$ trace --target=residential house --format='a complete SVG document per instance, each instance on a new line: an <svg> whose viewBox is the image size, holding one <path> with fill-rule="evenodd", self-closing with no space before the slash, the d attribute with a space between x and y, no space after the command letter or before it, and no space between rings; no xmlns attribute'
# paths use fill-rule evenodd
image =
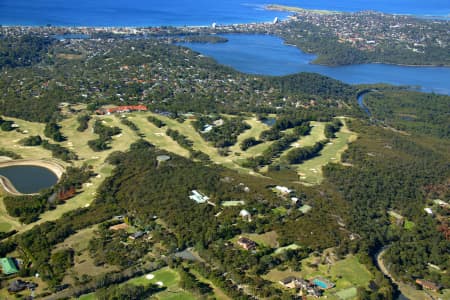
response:
<svg viewBox="0 0 450 300"><path fill-rule="evenodd" d="M249 221L247 222L251 222L251 214L246 210L244 209L240 211L239 216L243 218L243 219Z"/></svg>
<svg viewBox="0 0 450 300"><path fill-rule="evenodd" d="M298 287L298 278L293 276L289 276L279 281L280 284L287 288L293 289Z"/></svg>
<svg viewBox="0 0 450 300"><path fill-rule="evenodd" d="M202 203L206 203L210 198L204 195L196 190L192 190L190 195L189 198L200 204Z"/></svg>
<svg viewBox="0 0 450 300"><path fill-rule="evenodd" d="M284 186L276 186L275 189L283 194L287 195L291 193L293 190L290 189Z"/></svg>
<svg viewBox="0 0 450 300"><path fill-rule="evenodd" d="M123 113L135 111L146 111L148 110L146 106L144 105L130 105L128 106L120 106L109 108L101 108L97 110L96 111L97 114L103 115L107 114L108 115L115 113Z"/></svg>
<svg viewBox="0 0 450 300"><path fill-rule="evenodd" d="M10 283L10 284L7 290L8 290L9 293L17 293L28 288L28 289L33 290L37 287L37 284L33 282L27 282L19 279Z"/></svg>
<svg viewBox="0 0 450 300"><path fill-rule="evenodd" d="M240 246L246 250L252 250L256 249L257 244L255 242L248 238L244 237L240 237L237 242L239 246Z"/></svg>
<svg viewBox="0 0 450 300"><path fill-rule="evenodd" d="M129 226L128 224L124 223L119 223L121 224L117 224L109 227L109 230L113 230L115 231L122 230L126 230Z"/></svg>
<svg viewBox="0 0 450 300"><path fill-rule="evenodd" d="M421 286L425 289L436 291L436 292L440 290L442 288L439 285L427 280L421 279L416 279L416 283Z"/></svg>
<svg viewBox="0 0 450 300"><path fill-rule="evenodd" d="M135 240L136 240L144 236L144 232L142 231L138 231L129 236L130 239Z"/></svg>
<svg viewBox="0 0 450 300"><path fill-rule="evenodd" d="M5 257L0 259L0 262L2 269L3 274L8 275L14 274L19 272L14 259L9 257Z"/></svg>

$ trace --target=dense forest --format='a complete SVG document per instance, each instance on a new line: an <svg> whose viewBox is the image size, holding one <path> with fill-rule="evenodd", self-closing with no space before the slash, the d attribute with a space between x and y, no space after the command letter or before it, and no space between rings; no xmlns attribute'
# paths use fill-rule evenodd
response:
<svg viewBox="0 0 450 300"><path fill-rule="evenodd" d="M384 124L395 128L404 131L422 135L430 135L446 139L450 139L450 113L448 109L449 105L450 97L448 96L431 93L422 93L404 90L381 89L372 92L365 95L364 100L373 115L373 118L380 120Z"/></svg>
<svg viewBox="0 0 450 300"><path fill-rule="evenodd" d="M426 200L425 186L444 183L450 174L448 151L436 145L440 140L413 138L399 135L385 129L369 127L359 121L351 122L351 128L362 134L357 143L351 144L350 148L345 154L345 161L352 163L352 168L330 163L324 170L327 179L350 205L352 218L348 220L348 226L363 236L358 245L365 252L373 254L383 246L393 243L386 256L387 261L397 266L392 270L402 278L410 280L417 278L428 277L448 286L448 281L445 275L432 274L426 267L427 263L436 264L448 270L450 266L446 257L449 244L444 235L437 230L439 220L427 218L423 210ZM417 223L412 230L390 225L388 210L395 210ZM422 242L414 243L414 247L409 241L418 239Z"/></svg>

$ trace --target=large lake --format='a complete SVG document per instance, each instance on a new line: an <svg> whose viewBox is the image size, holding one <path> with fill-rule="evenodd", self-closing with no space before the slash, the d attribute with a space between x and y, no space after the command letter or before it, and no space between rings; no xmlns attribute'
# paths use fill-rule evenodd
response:
<svg viewBox="0 0 450 300"><path fill-rule="evenodd" d="M284 44L282 39L274 36L259 35L229 34L223 36L230 40L226 43L209 44L195 43L184 43L183 45L203 54L212 57L221 64L227 65L245 73L267 75L284 75L302 72L310 72L319 73L351 84L374 83L386 83L394 85L405 85L419 87L423 91L450 95L450 67L414 67L379 64L369 64L332 67L310 64L314 60L315 55L305 53L295 47Z"/></svg>
<svg viewBox="0 0 450 300"><path fill-rule="evenodd" d="M20 165L16 166L0 167L0 175L6 177L14 186L18 192L26 194L37 193L42 189L50 187L57 183L58 177L52 172L49 169L42 167L27 165Z"/></svg>

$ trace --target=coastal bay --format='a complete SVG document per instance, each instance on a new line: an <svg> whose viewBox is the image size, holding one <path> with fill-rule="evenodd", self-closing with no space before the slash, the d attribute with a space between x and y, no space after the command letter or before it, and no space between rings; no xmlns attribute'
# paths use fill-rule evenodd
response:
<svg viewBox="0 0 450 300"><path fill-rule="evenodd" d="M284 44L282 39L274 36L245 34L226 34L227 43L213 44L183 43L182 45L202 54L212 57L220 63L232 67L241 72L252 74L279 76L302 72L309 72L318 73L352 84L369 84L384 83L401 86L407 86L422 91L450 95L450 67L420 67L379 64L370 64L350 65L334 67L311 64L316 55L305 53L295 47Z"/></svg>

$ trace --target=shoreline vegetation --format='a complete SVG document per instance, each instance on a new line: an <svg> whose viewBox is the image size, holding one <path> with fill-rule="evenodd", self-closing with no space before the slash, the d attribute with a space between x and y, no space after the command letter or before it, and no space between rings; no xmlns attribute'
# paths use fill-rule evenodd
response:
<svg viewBox="0 0 450 300"><path fill-rule="evenodd" d="M19 159L21 160L8 160L0 161L0 169L4 167L21 166L35 166L45 168L47 169L56 175L59 181L64 172L64 167L61 165L53 161L43 160ZM0 175L0 184L7 193L14 196L29 195L34 195L38 193L34 193L28 194L19 192L16 188L8 178Z"/></svg>

